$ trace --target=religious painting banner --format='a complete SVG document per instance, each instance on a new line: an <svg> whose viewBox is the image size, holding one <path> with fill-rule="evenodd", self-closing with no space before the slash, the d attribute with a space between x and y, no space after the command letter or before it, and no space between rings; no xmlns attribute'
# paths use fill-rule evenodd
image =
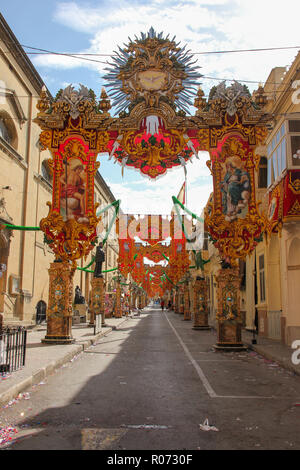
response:
<svg viewBox="0 0 300 470"><path fill-rule="evenodd" d="M246 141L239 134L228 134L220 142L215 150L211 151L211 160L210 165L213 178L214 191L213 198L213 204L206 211L205 223L214 243L223 257L244 258L250 253L257 244L265 227L266 221L259 212L255 191L255 164L253 150Z"/></svg>
<svg viewBox="0 0 300 470"><path fill-rule="evenodd" d="M96 206L94 202L94 177L99 164L96 160L95 152L89 150L89 146L80 135L74 135L67 138L58 147L49 163L53 176L53 189L52 204L48 202L49 212L47 217L41 220L40 227L45 233L47 241L55 253L62 259L69 259L74 260L86 255L93 247L93 243L97 236L96 227L99 221L96 215Z"/></svg>

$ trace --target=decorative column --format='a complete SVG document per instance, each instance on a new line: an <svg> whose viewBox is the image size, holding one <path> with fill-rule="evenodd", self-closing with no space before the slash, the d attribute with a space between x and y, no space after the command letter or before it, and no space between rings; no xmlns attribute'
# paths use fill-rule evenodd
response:
<svg viewBox="0 0 300 470"><path fill-rule="evenodd" d="M91 287L92 285L91 294L91 308L90 321L89 326L94 326L96 322L96 315L101 315L101 326L105 326L104 305L104 277L93 277L91 281Z"/></svg>
<svg viewBox="0 0 300 470"><path fill-rule="evenodd" d="M183 320L186 321L192 320L191 319L190 303L189 294L189 283L187 280L184 285L183 298L183 310L184 316Z"/></svg>
<svg viewBox="0 0 300 470"><path fill-rule="evenodd" d="M207 303L208 284L204 277L197 276L193 287L194 303L194 322L193 329L198 330L209 330L210 326L208 324L208 301Z"/></svg>
<svg viewBox="0 0 300 470"><path fill-rule="evenodd" d="M120 318L122 317L121 300L121 290L120 283L121 282L117 281L116 294L116 301L114 315L116 318Z"/></svg>
<svg viewBox="0 0 300 470"><path fill-rule="evenodd" d="M43 343L60 344L65 344L74 343L75 341L72 335L72 304L73 284L74 268L72 264L67 261L62 261L58 260L50 264L49 273L49 297L47 313L47 335L41 340Z"/></svg>
<svg viewBox="0 0 300 470"><path fill-rule="evenodd" d="M216 277L217 285L218 308L216 316L217 322L217 344L213 347L217 350L236 351L248 349L243 344L241 340L241 335L242 323L240 313L240 279L238 267L229 265L229 267L221 269Z"/></svg>

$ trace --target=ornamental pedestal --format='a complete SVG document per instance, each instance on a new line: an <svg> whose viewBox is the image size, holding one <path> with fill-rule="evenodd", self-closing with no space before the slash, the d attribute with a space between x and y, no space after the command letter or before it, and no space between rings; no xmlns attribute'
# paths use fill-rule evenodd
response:
<svg viewBox="0 0 300 470"><path fill-rule="evenodd" d="M197 277L194 284L193 288L194 302L194 322L193 329L198 330L209 330L210 328L208 321L208 304L207 299L208 285L207 281L203 278Z"/></svg>
<svg viewBox="0 0 300 470"><path fill-rule="evenodd" d="M121 300L121 289L119 284L117 284L116 291L116 299L114 315L116 318L120 318L122 317Z"/></svg>
<svg viewBox="0 0 300 470"><path fill-rule="evenodd" d="M240 313L240 279L238 267L231 267L226 269L221 269L216 277L217 284L218 308L216 318L218 323L217 326L217 344L213 347L217 350L228 351L239 351L247 349L242 343L241 334L242 323Z"/></svg>
<svg viewBox="0 0 300 470"><path fill-rule="evenodd" d="M93 277L91 281L91 305L90 322L89 326L94 326L96 323L96 315L101 315L101 322L102 326L105 326L104 305L104 277Z"/></svg>
<svg viewBox="0 0 300 470"><path fill-rule="evenodd" d="M187 321L191 320L190 302L189 299L189 286L187 282L184 287L183 298L183 315L184 313L183 321Z"/></svg>
<svg viewBox="0 0 300 470"><path fill-rule="evenodd" d="M54 262L50 264L49 273L49 299L47 313L47 333L44 339L40 340L44 343L59 344L65 344L74 343L75 341L72 335L72 302L74 269L70 263L66 261L62 262Z"/></svg>

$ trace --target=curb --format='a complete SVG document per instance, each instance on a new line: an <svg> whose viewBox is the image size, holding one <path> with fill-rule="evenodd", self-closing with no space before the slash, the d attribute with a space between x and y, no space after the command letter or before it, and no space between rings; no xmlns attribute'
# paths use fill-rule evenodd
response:
<svg viewBox="0 0 300 470"><path fill-rule="evenodd" d="M262 346L258 345L254 345L247 340L243 339L242 341L247 347L247 348L256 352L267 359L277 363L280 367L284 368L295 374L300 376L300 369L298 369L288 360L281 359L267 350ZM211 326L211 330L212 329L216 332L215 326Z"/></svg>
<svg viewBox="0 0 300 470"><path fill-rule="evenodd" d="M92 339L86 340L77 340L74 344L74 349L66 354L62 357L33 372L32 375L0 394L0 406L6 405L10 401L14 399L22 392L33 386L38 384L49 375L54 372L63 365L72 360L76 356L80 354L93 345L98 339L107 335L116 329L131 317L127 317L121 322L117 326L109 327L95 335Z"/></svg>
<svg viewBox="0 0 300 470"><path fill-rule="evenodd" d="M248 348L256 352L267 359L275 362L281 367L286 369L295 374L300 376L300 370L298 369L292 364L288 361L279 358L268 351L258 345L251 345L253 344L246 342L248 341L244 341L245 344L247 344Z"/></svg>

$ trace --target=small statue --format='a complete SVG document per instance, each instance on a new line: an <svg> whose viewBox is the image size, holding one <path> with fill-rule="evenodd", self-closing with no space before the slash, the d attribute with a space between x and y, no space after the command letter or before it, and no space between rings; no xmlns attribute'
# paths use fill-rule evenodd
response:
<svg viewBox="0 0 300 470"><path fill-rule="evenodd" d="M75 295L74 304L83 304L85 303L85 299L82 294L81 290L78 285L77 287L76 285L75 291Z"/></svg>
<svg viewBox="0 0 300 470"><path fill-rule="evenodd" d="M102 272L102 264L105 260L105 254L103 250L103 245L101 241L98 246L97 245L95 260L95 264L94 277L96 278L103 277Z"/></svg>

